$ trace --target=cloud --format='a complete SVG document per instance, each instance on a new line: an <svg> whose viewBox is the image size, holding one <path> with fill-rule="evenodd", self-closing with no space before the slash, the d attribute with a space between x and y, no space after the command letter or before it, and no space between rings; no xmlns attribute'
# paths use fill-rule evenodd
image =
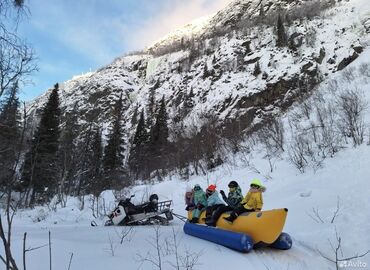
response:
<svg viewBox="0 0 370 270"><path fill-rule="evenodd" d="M166 35L175 30L198 18L213 14L221 9L234 0L188 0L174 1L163 7L163 10L155 16L145 19L138 27L128 29L124 29L124 35L129 36L129 40L127 43L127 47L131 50L141 49L151 45L162 38Z"/></svg>
<svg viewBox="0 0 370 270"><path fill-rule="evenodd" d="M107 1L101 0L71 0L55 1L34 0L27 1L31 14L30 19L22 26L23 34L34 46L39 57L40 72L33 76L34 84L24 88L23 99L29 100L54 84L69 79L74 75L87 71L91 68L95 69L109 63L115 58L129 51L142 49L147 46L151 45L171 32L195 19L217 12L234 0L111 0Z"/></svg>
<svg viewBox="0 0 370 270"><path fill-rule="evenodd" d="M121 55L125 52L143 49L171 32L195 19L217 12L233 0L154 0L135 0L131 1L115 0L110 0L109 4L101 0L84 0L74 1L70 0L46 2L42 0L30 1L32 14L31 22L34 28L46 35L60 46L62 45L70 51L75 52L77 58L82 57L93 62L98 66L109 63L116 57ZM64 52L60 50L60 55L55 57L63 57Z"/></svg>

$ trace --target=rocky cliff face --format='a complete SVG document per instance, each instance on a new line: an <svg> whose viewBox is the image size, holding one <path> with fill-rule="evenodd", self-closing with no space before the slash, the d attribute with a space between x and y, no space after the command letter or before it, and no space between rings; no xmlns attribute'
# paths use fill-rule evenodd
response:
<svg viewBox="0 0 370 270"><path fill-rule="evenodd" d="M194 32L184 31L168 36L142 53L118 58L111 64L95 72L83 75L61 84L62 111L66 113L74 108L78 115L82 131L92 122L107 128L110 122L110 112L113 104L122 93L124 105L123 125L128 139L134 131L132 119L134 113L143 109L150 119L154 113L149 104L158 102L164 95L170 120L170 131L176 127L182 129L184 134L190 134L188 130L200 129L209 118L216 119L216 125L225 126L234 121L242 122L242 129L251 129L257 124L285 110L299 97L312 90L316 85L351 63L362 51L369 41L369 20L366 16L366 11L357 7L356 1L338 2L283 0L278 1L250 0L236 0L213 16L201 21L202 25L190 27ZM276 23L279 15L283 18L287 42L286 46L277 47ZM33 108L34 117L47 99L48 92L30 104Z"/></svg>

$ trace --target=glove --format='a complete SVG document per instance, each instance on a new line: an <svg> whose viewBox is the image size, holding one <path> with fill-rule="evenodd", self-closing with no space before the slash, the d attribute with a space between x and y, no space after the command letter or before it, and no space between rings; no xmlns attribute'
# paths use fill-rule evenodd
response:
<svg viewBox="0 0 370 270"><path fill-rule="evenodd" d="M198 210L200 210L205 207L204 206L203 204L198 204L197 206Z"/></svg>
<svg viewBox="0 0 370 270"><path fill-rule="evenodd" d="M227 200L227 196L226 196L224 191L222 190L221 189L220 194L221 194L223 199L226 200Z"/></svg>

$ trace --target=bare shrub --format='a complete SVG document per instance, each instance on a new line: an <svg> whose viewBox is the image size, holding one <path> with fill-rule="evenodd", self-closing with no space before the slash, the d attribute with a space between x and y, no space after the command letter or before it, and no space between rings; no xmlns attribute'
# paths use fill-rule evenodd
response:
<svg viewBox="0 0 370 270"><path fill-rule="evenodd" d="M320 150L320 154L324 159L328 154L331 158L339 151L342 146L342 139L339 132L337 128L337 124L335 116L335 111L332 104L330 103L327 104L318 102L315 106L316 108L316 118L318 122L317 129L318 127L317 134L317 142L319 152Z"/></svg>
<svg viewBox="0 0 370 270"><path fill-rule="evenodd" d="M130 227L124 226L118 231L119 230L115 230L116 233L120 240L120 244L122 245L124 241L131 242L132 239L134 235L134 227Z"/></svg>
<svg viewBox="0 0 370 270"><path fill-rule="evenodd" d="M74 253L72 252L70 256L69 265L68 266L68 270L72 269L71 268L72 261Z"/></svg>
<svg viewBox="0 0 370 270"><path fill-rule="evenodd" d="M310 167L316 171L317 169L322 167L322 163L325 157L320 156L317 149L317 145L314 141L312 134L305 129L299 129L294 131L290 145L288 151L289 160L300 172L304 173L307 167Z"/></svg>
<svg viewBox="0 0 370 270"><path fill-rule="evenodd" d="M370 63L363 63L359 66L358 71L359 75L368 77L369 79L370 77Z"/></svg>
<svg viewBox="0 0 370 270"><path fill-rule="evenodd" d="M305 39L306 45L312 48L314 48L316 43L317 37L317 32L315 28L313 27L308 27L307 29L306 27Z"/></svg>
<svg viewBox="0 0 370 270"><path fill-rule="evenodd" d="M301 172L304 173L306 168L308 164L308 161L306 157L306 150L307 146L309 143L305 137L303 136L297 135L299 136L294 136L290 146L288 150L289 159L292 164Z"/></svg>
<svg viewBox="0 0 370 270"><path fill-rule="evenodd" d="M113 257L114 257L116 253L115 252L118 246L118 245L119 244L115 243L114 238L113 239L109 233L108 234L108 246L105 250Z"/></svg>
<svg viewBox="0 0 370 270"><path fill-rule="evenodd" d="M307 213L308 216L317 223L321 224L328 223L329 223L326 219L323 218L319 211L319 207L313 207L312 209L312 213ZM341 200L339 196L337 198L336 209L333 214L333 215L330 219L330 223L334 224L337 217L338 217L341 210Z"/></svg>
<svg viewBox="0 0 370 270"><path fill-rule="evenodd" d="M355 72L356 70L352 67L348 67L346 68L342 71L341 76L342 80L347 83L350 83L355 79L356 75L355 77Z"/></svg>
<svg viewBox="0 0 370 270"><path fill-rule="evenodd" d="M243 132L242 121L239 116L235 116L237 118L225 123L226 128L223 131L222 135L225 140L227 149L228 149L228 152L236 153L240 151L241 149L241 143L246 140L245 139Z"/></svg>
<svg viewBox="0 0 370 270"><path fill-rule="evenodd" d="M92 211L93 216L96 218L104 216L108 215L107 214L107 208L109 208L109 206L107 207L105 200L103 197L99 196L98 197L91 195L90 197L89 195L90 207L90 208ZM85 199L84 195L83 197L82 195L80 201L84 201Z"/></svg>
<svg viewBox="0 0 370 270"><path fill-rule="evenodd" d="M330 80L327 85L327 90L332 94L336 94L340 88L338 80L334 79L332 80Z"/></svg>
<svg viewBox="0 0 370 270"><path fill-rule="evenodd" d="M145 256L141 254L137 254L136 257L137 261L142 265L145 263L151 264L153 268L160 269L169 269L169 267L179 270L182 269L189 270L193 270L198 264L203 252L199 252L191 251L187 249L180 251L181 245L181 239L179 239L179 233L172 229L172 236L164 239L162 239L162 234L160 231L160 226L156 226L154 229L155 235L148 240L148 244L153 248L153 253L149 250Z"/></svg>
<svg viewBox="0 0 370 270"><path fill-rule="evenodd" d="M150 252L149 252L144 256L140 255L142 254L137 254L137 258L140 263L143 264L148 261L151 265L160 270L165 268L163 268L163 263L164 265L163 258L163 253L162 244L160 240L161 236L160 227L159 225L155 226L154 225L154 230L155 234L154 237L152 237L147 241L149 245L153 247L155 255Z"/></svg>
<svg viewBox="0 0 370 270"><path fill-rule="evenodd" d="M340 120L338 125L343 135L346 137L352 138L353 144L355 146L361 145L364 141L365 125L363 117L368 105L366 101L363 96L363 93L356 88L352 89L349 88L344 90L338 97L336 102L339 110L339 116Z"/></svg>
<svg viewBox="0 0 370 270"><path fill-rule="evenodd" d="M40 249L47 246L49 245L47 244L41 246L35 247L30 247L26 248L27 232L25 232L23 238L23 269L26 270L26 256L27 252L29 252ZM11 269L16 269L13 265L13 268Z"/></svg>
<svg viewBox="0 0 370 270"><path fill-rule="evenodd" d="M272 162L273 158L279 157L281 152L284 152L284 127L282 121L274 119L268 123L257 132L257 137L259 142L263 145L265 153L264 157L268 159L270 167L270 171L273 172L273 166Z"/></svg>
<svg viewBox="0 0 370 270"><path fill-rule="evenodd" d="M312 215L311 213L307 213L308 216L317 223L321 224L325 223L319 212L319 208L317 208L313 207L312 210Z"/></svg>
<svg viewBox="0 0 370 270"><path fill-rule="evenodd" d="M180 249L181 239L178 238L178 232L176 232L172 227L172 237L169 239L168 244L168 255L173 254L175 259L175 262L167 261L167 262L173 269L177 269L177 270L181 269L192 270L192 269L199 264L199 260L202 254L202 252L198 252L190 251L186 249L185 252L180 252L179 247Z"/></svg>
<svg viewBox="0 0 370 270"><path fill-rule="evenodd" d="M355 259L363 257L370 253L370 249L360 254L356 252L356 255L353 255L346 257L343 255L342 244L342 238L338 233L336 227L335 230L335 234L336 242L335 246L329 238L328 241L332 251L332 255L328 255L324 254L321 250L317 249L316 249L320 256L329 261L335 264L337 270L347 266L348 262Z"/></svg>

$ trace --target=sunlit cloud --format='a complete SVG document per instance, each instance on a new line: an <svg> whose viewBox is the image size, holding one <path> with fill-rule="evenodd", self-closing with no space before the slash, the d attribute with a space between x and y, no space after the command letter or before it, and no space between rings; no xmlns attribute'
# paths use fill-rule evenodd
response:
<svg viewBox="0 0 370 270"><path fill-rule="evenodd" d="M139 50L150 45L164 36L182 26L198 18L212 14L226 6L231 0L174 0L170 1L166 0L156 1L156 5L148 0L139 1L136 7L134 2L113 0L108 2L102 1L53 1L51 5L46 5L40 0L33 0L37 3L32 8L35 15L32 21L35 28L51 36L57 42L63 44L68 48L83 56L91 59L97 63L107 63L126 51ZM147 14L140 14L140 4L148 3L146 10ZM122 12L110 14L115 9ZM130 11L136 15L130 15ZM110 9L105 8L110 5Z"/></svg>
<svg viewBox="0 0 370 270"><path fill-rule="evenodd" d="M125 35L130 37L127 43L127 47L131 50L141 49L151 45L173 31L181 27L198 18L210 15L220 10L234 0L188 0L186 1L175 1L167 6L158 14L145 20L141 25L133 29L125 29Z"/></svg>
<svg viewBox="0 0 370 270"><path fill-rule="evenodd" d="M22 26L22 33L35 48L39 61L40 72L35 75L32 79L34 83L25 87L25 99L29 99L50 87L56 82L61 82L71 79L74 75L78 75L91 70L95 70L111 62L116 58L127 52L139 50L151 45L173 31L194 20L215 13L234 0L111 0L107 1L101 0L71 0L55 1L33 0L27 1L31 14L30 18Z"/></svg>

